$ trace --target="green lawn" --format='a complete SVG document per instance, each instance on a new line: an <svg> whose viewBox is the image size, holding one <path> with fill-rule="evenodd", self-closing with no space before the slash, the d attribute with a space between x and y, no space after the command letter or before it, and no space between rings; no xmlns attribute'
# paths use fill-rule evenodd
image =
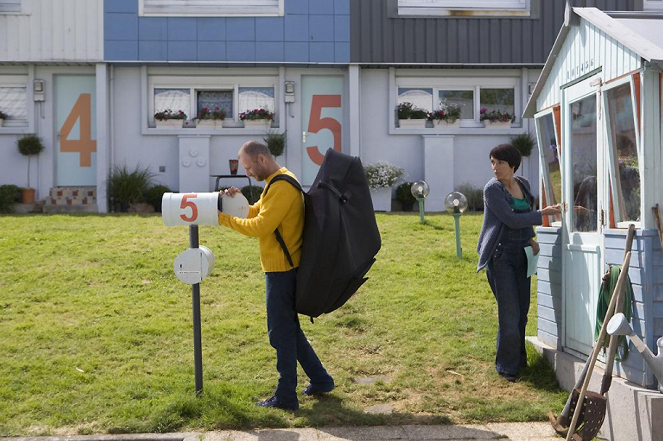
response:
<svg viewBox="0 0 663 441"><path fill-rule="evenodd" d="M329 396L319 399L301 398L301 409L294 414L254 407L255 401L270 396L276 381L274 350L267 343L264 307L264 281L259 265L257 242L221 227L200 227L201 244L211 248L216 257L216 269L201 285L204 393L199 399L194 394L190 287L176 280L172 267L177 254L188 247L188 230L183 227L164 227L159 216L0 216L0 436L208 430L227 428L288 427L339 425L457 423L545 420L548 408L559 413L567 395L558 388L552 371L530 347L530 366L517 384L506 383L493 369L497 308L483 272L476 274L476 244L482 216L466 215L462 219L464 257L457 260L451 215L427 215L427 225L420 225L418 214L378 214L383 246L367 283L345 307L312 323L302 318L302 326L339 387ZM390 404L395 411L390 415L376 415L365 411L376 404ZM528 334L536 334L536 297L533 293ZM369 385L355 380L378 376L382 379ZM302 373L300 389L308 384Z"/></svg>

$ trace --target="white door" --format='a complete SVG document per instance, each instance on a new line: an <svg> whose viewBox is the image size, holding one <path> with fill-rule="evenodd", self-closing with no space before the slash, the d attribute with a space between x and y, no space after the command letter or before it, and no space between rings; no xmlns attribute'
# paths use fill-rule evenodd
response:
<svg viewBox="0 0 663 441"><path fill-rule="evenodd" d="M601 205L604 179L603 154L603 134L599 98L600 79L599 74L563 90L563 114L564 140L562 144L563 192L562 198L566 208L563 221L563 245L562 258L563 266L564 334L565 348L588 356L592 352L597 301L602 276L603 258L601 233L602 227Z"/></svg>

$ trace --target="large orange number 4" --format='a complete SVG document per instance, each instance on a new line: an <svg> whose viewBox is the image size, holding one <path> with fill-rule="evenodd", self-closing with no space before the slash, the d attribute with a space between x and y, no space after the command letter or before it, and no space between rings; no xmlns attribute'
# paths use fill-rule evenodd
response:
<svg viewBox="0 0 663 441"><path fill-rule="evenodd" d="M97 146L96 141L91 138L91 94L81 94L75 104L63 125L60 131L60 152L67 152L80 153L80 167L91 167L91 154L97 151ZM80 135L78 140L72 140L68 139L77 120L80 121L79 125Z"/></svg>
<svg viewBox="0 0 663 441"><path fill-rule="evenodd" d="M308 133L317 133L323 129L327 129L331 131L333 135L334 142L333 149L341 152L341 139L342 127L339 121L329 117L321 118L321 111L323 107L341 107L341 95L313 95L309 120ZM321 165L325 156L320 153L318 146L307 147L307 152L311 160L317 165Z"/></svg>
<svg viewBox="0 0 663 441"><path fill-rule="evenodd" d="M197 219L198 215L198 209L194 201L188 199L193 199L197 197L197 194L193 194L185 194L182 199L180 207L183 210L187 208L187 207L191 208L191 216L186 216L186 214L180 214L181 219L187 222L193 222Z"/></svg>

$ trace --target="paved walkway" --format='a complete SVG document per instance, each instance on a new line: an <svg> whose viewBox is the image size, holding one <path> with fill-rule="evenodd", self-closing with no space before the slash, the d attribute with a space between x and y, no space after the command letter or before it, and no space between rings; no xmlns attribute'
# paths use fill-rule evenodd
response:
<svg viewBox="0 0 663 441"><path fill-rule="evenodd" d="M57 437L5 438L5 440L20 441L390 441L394 440L417 441L441 441L506 439L521 441L559 441L549 423L505 423L507 424L404 426L340 427L293 429L272 429L237 431L223 431L195 433L112 435Z"/></svg>

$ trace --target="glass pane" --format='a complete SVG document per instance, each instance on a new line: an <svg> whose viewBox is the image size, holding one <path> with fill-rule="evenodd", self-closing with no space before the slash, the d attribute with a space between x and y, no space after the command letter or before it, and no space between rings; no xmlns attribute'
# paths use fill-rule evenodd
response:
<svg viewBox="0 0 663 441"><path fill-rule="evenodd" d="M486 89L482 88L480 91L480 111L483 116L500 113L503 115L508 113L508 115L505 119L512 119L515 113L514 104L514 99L515 93L513 88L505 89ZM484 118L487 119L492 120L492 118Z"/></svg>
<svg viewBox="0 0 663 441"><path fill-rule="evenodd" d="M540 122L541 138L544 145L538 147L543 157L545 166L544 173L547 173L551 187L550 190L548 200L546 201L547 205L552 205L561 202L561 177L559 156L553 120L553 114L551 113L540 118ZM555 221L561 220L561 215L555 215Z"/></svg>
<svg viewBox="0 0 663 441"><path fill-rule="evenodd" d="M275 112L274 87L239 87L239 106L238 110L240 113L261 108L267 109L271 112Z"/></svg>
<svg viewBox="0 0 663 441"><path fill-rule="evenodd" d="M409 88L398 88L398 104L407 103L411 103L416 108L425 110L427 112L432 112L433 108L433 89Z"/></svg>
<svg viewBox="0 0 663 441"><path fill-rule="evenodd" d="M633 108L631 98L631 89L630 84L625 84L608 91L607 96L608 111L610 118L610 125L608 129L611 139L613 148L610 157L613 162L616 176L611 176L610 183L615 183L617 190L617 204L613 201L616 221L640 221L640 179Z"/></svg>
<svg viewBox="0 0 663 441"><path fill-rule="evenodd" d="M8 120L27 120L27 96L25 87L0 87L0 111L8 115Z"/></svg>
<svg viewBox="0 0 663 441"><path fill-rule="evenodd" d="M596 116L596 97L592 95L570 105L571 119L571 152L574 211L573 209L574 230L581 232L592 232L597 230L597 199L598 195L597 184L597 139Z"/></svg>
<svg viewBox="0 0 663 441"><path fill-rule="evenodd" d="M167 110L171 110L176 113L181 110L186 114L188 118L192 118L190 106L190 89L160 89L154 88L154 109L155 113Z"/></svg>
<svg viewBox="0 0 663 441"><path fill-rule="evenodd" d="M439 95L438 108L441 109L450 104L455 104L461 107L461 119L474 119L474 91L462 91L456 90L450 91L440 90Z"/></svg>
<svg viewBox="0 0 663 441"><path fill-rule="evenodd" d="M231 119L233 118L233 90L226 90L224 91L197 91L197 115L199 115L201 110L205 107L212 110L218 107L219 110L223 110L226 114L226 118Z"/></svg>

